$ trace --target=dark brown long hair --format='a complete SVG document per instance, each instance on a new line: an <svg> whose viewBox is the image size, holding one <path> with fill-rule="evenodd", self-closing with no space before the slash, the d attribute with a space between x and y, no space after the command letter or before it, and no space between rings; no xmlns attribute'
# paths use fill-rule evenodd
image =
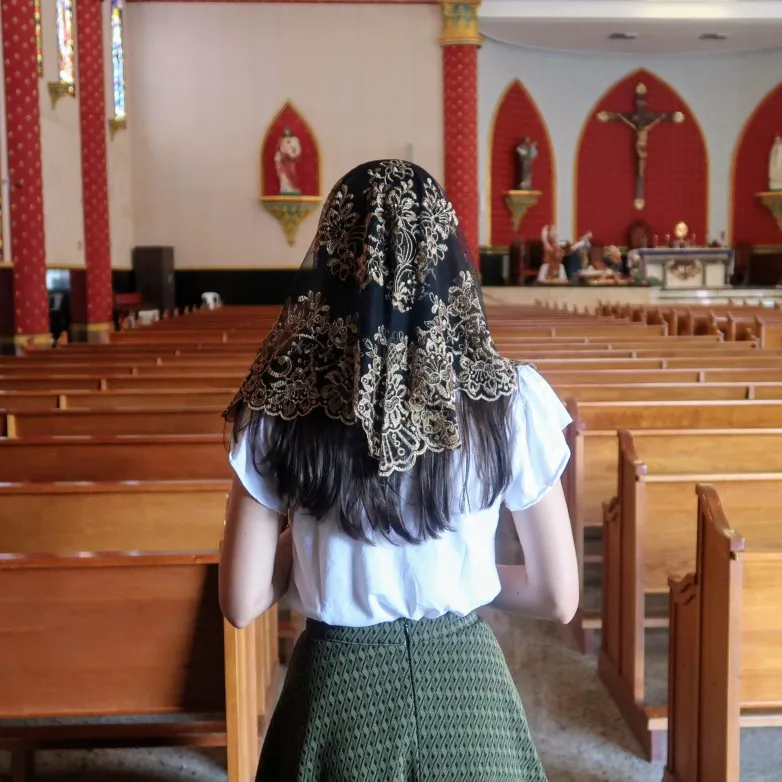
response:
<svg viewBox="0 0 782 782"><path fill-rule="evenodd" d="M505 397L489 402L459 395L458 413L462 442L461 455L454 451L426 452L419 456L412 472L379 476L377 460L369 456L366 435L359 425L347 426L326 416L322 409L290 421L246 409L238 413L234 430L234 440L243 431L254 468L273 483L280 499L292 510L300 510L321 521L331 512L340 531L354 539L367 541L371 530L386 538L416 544L435 537L450 529L453 515L463 512L468 502L480 502L480 509L493 505L509 485L512 474L512 425L510 413L513 397ZM468 495L468 480L472 471L482 488L477 497Z"/></svg>

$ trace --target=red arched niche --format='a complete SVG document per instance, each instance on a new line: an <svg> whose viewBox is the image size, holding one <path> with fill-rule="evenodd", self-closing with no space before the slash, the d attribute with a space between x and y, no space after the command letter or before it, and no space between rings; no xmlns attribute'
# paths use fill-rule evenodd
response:
<svg viewBox="0 0 782 782"><path fill-rule="evenodd" d="M261 152L261 196L274 196L279 194L279 180L275 164L275 155L278 145L286 130L290 130L293 135L300 140L301 154L296 164L296 173L302 197L320 195L319 171L320 167L319 154L317 142L308 123L290 103L286 103L281 109L269 125L262 143Z"/></svg>
<svg viewBox="0 0 782 782"><path fill-rule="evenodd" d="M775 219L769 211L759 203L756 194L768 190L768 168L770 151L776 135L782 135L782 82L760 102L745 125L734 154L733 181L732 186L733 190L732 239L734 243L767 244L782 244L782 235Z"/></svg>
<svg viewBox="0 0 782 782"><path fill-rule="evenodd" d="M705 142L697 120L690 108L671 87L648 71L640 70L627 76L608 90L592 109L585 121L577 153L576 176L576 232L579 236L590 230L599 241L609 244L625 245L628 226L638 219L644 220L663 243L665 234L672 234L677 222L684 220L699 243L706 238L708 199L708 161ZM599 111L628 112L633 111L636 87L640 81L646 86L648 107L651 112L683 112L686 120L680 124L663 122L649 133L647 170L645 176L645 207L638 211L634 205L635 163L635 137L630 128L618 121L602 122L596 118Z"/></svg>
<svg viewBox="0 0 782 782"><path fill-rule="evenodd" d="M538 237L544 226L554 222L554 155L547 127L533 99L520 82L516 79L499 99L496 109L491 141L490 244L497 246L509 246L515 236ZM515 148L526 135L537 143L537 156L533 165L532 188L542 192L538 203L527 211L517 231L514 231L510 214L505 203L505 192L518 187L519 172Z"/></svg>

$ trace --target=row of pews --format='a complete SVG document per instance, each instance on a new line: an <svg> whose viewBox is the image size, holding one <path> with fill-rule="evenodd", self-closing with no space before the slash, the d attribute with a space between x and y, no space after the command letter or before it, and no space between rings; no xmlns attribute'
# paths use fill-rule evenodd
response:
<svg viewBox="0 0 782 782"><path fill-rule="evenodd" d="M601 303L596 310L603 316L613 316L653 325L663 323L667 324L671 335L722 334L727 341L756 339L762 347L782 346L782 306L778 300L773 307L739 303L695 305L678 305L672 306L619 304Z"/></svg>
<svg viewBox="0 0 782 782"><path fill-rule="evenodd" d="M277 314L273 308L232 308L197 312L116 334L109 345L73 345L0 361L0 593L0 625L10 642L0 645L0 669L11 680L10 698L0 698L0 719L35 721L0 725L0 748L14 751L16 782L29 774L33 749L53 746L228 745L229 779L246 781L254 773L260 730L276 674L279 630L274 610L243 632L223 624L216 601L216 568L229 473L221 415ZM649 759L668 759L669 782L738 780L738 724L779 725L775 624L763 606L774 606L774 556L763 554L761 579L747 555L753 546L774 552L776 511L782 502L782 344L764 346L755 332L736 330L731 340L722 330L672 335L669 321L610 311L596 315L539 308L494 307L489 314L495 339L504 355L533 363L565 401L574 421L567 433L572 458L563 479L576 541L583 598L572 629L583 651L592 649L600 632L599 673ZM646 631L665 632L671 623L669 705L649 702L645 687ZM745 697L739 660L752 660L753 692L771 694L761 705ZM702 714L714 715L714 675L725 689L725 719L703 720ZM732 642L725 665L715 659L714 640L720 633ZM108 724L107 715L176 715ZM704 582L727 550L725 575ZM716 742L728 749L722 754L691 749ZM52 719L75 715L94 720L73 725ZM747 619L748 588L758 605Z"/></svg>
<svg viewBox="0 0 782 782"><path fill-rule="evenodd" d="M130 352L122 334L106 347L72 346L0 361L3 429L0 441L0 700L0 750L10 751L12 782L23 782L34 775L34 750L46 748L144 747L156 746L227 747L228 780L246 782L255 774L262 728L278 684L278 622L275 608L241 631L223 621L218 602L217 571L226 497L230 479L219 409L229 401L234 390L218 389L200 418L201 400L192 398L185 389L198 387L198 363L193 363L188 385L176 393L166 392L167 381L108 401L109 390L79 399L79 409L68 409L74 379L91 375L121 376L129 366L151 367L180 353L176 334L150 328ZM210 335L212 328L197 312L183 331ZM220 358L222 342L198 353L201 368ZM113 427L104 436L95 417L111 411ZM257 335L267 329L276 312L260 313ZM74 437L65 421L72 413L82 414ZM137 424L145 403L159 415ZM181 341L186 356L195 347L187 334ZM248 365L259 339L240 361ZM48 411L67 417L45 419Z"/></svg>

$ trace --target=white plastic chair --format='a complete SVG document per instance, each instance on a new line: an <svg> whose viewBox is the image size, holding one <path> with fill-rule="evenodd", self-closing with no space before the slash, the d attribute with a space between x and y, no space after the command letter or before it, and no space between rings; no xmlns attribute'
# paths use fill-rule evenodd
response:
<svg viewBox="0 0 782 782"><path fill-rule="evenodd" d="M204 292L202 295L202 303L209 309L216 309L222 306L222 300L220 295L215 292Z"/></svg>
<svg viewBox="0 0 782 782"><path fill-rule="evenodd" d="M155 309L156 310L142 310L138 312L138 321L139 325L148 325L160 321L160 311Z"/></svg>

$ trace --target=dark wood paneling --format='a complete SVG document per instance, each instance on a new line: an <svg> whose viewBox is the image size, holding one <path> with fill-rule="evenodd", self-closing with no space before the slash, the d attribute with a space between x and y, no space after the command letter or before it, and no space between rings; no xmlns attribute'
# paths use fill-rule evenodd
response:
<svg viewBox="0 0 782 782"><path fill-rule="evenodd" d="M290 292L298 269L265 270L261 269L188 269L176 271L176 280L177 306L182 307L200 304L202 292L213 291L219 293L225 305L267 305L282 304Z"/></svg>

